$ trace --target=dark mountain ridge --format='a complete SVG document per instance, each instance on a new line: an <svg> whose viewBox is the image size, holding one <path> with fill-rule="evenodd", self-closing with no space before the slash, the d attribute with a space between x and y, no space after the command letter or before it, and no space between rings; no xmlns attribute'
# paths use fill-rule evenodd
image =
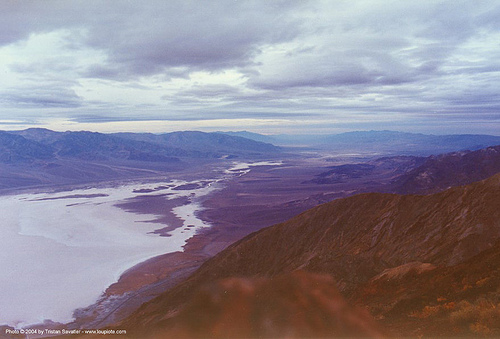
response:
<svg viewBox="0 0 500 339"><path fill-rule="evenodd" d="M374 174L381 172L387 173L387 177L392 178L396 178L419 166L425 162L426 158L422 157L406 156L394 156L392 157L382 157L371 161L359 163L351 163L333 166L328 166L325 171L319 173L310 181L319 184L328 184L346 182L356 179L361 179L368 180Z"/></svg>
<svg viewBox="0 0 500 339"><path fill-rule="evenodd" d="M163 161L179 161L173 156L195 156L196 154L173 148L165 147L161 147L157 145L144 142L123 139L115 136L92 132L80 131L82 132L65 132L52 144L57 150L57 155L61 157L74 157L86 160L102 160L113 159L138 160L162 162Z"/></svg>
<svg viewBox="0 0 500 339"><path fill-rule="evenodd" d="M9 133L16 134L26 138L27 139L36 141L45 144L50 144L58 140L62 133L54 131L44 128L29 128L24 130L18 131L9 131Z"/></svg>
<svg viewBox="0 0 500 339"><path fill-rule="evenodd" d="M208 133L196 131L184 131L182 132L174 132L162 134L142 133L117 133L113 135L126 139L148 142L183 149L187 149L200 152L206 152L210 154L214 153L255 152L268 153L279 152L280 148L271 144L257 141L239 136L231 136L220 133Z"/></svg>
<svg viewBox="0 0 500 339"><path fill-rule="evenodd" d="M36 141L28 140L21 136L8 133L9 132L0 131L0 162L5 163L12 163L22 161L27 161L40 159L45 160L50 159L54 157L54 150L51 146L42 144Z"/></svg>
<svg viewBox="0 0 500 339"><path fill-rule="evenodd" d="M402 156L384 157L366 162L345 164L327 167L310 181L322 185L349 182L356 180L364 181L366 188L372 191L405 194L423 194L436 193L455 186L465 185L488 178L500 171L500 146L492 146L480 150L455 152L426 157ZM378 186L368 185L375 174L385 172L390 181L382 182ZM365 187L361 187L359 191L366 192Z"/></svg>
<svg viewBox="0 0 500 339"><path fill-rule="evenodd" d="M174 145L178 147L187 144L194 149L203 151L204 150L217 149L230 151L235 150L253 152L278 152L280 148L269 143L261 142L238 136L230 136L219 133L206 133L195 131L186 131L184 132L174 132L160 135L161 140L165 143L170 145Z"/></svg>
<svg viewBox="0 0 500 339"><path fill-rule="evenodd" d="M475 151L470 151L456 152L428 157L423 164L409 171L398 178L392 184L393 188L392 191L403 194L417 194L437 192L453 186L463 185L482 180L500 172L500 146L495 146Z"/></svg>
<svg viewBox="0 0 500 339"><path fill-rule="evenodd" d="M220 131L216 132L218 133L232 136L236 136L245 138L257 141L274 144L279 140L276 136L272 135L264 135L262 134L245 131L226 131L228 132Z"/></svg>

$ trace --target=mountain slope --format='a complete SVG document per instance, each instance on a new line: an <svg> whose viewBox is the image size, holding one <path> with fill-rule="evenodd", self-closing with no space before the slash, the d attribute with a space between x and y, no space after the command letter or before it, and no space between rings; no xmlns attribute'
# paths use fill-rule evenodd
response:
<svg viewBox="0 0 500 339"><path fill-rule="evenodd" d="M423 164L405 174L392 183L393 191L403 194L428 193L436 192L454 186L463 185L482 180L500 172L500 146L495 146L471 152L469 151L452 153L429 157Z"/></svg>
<svg viewBox="0 0 500 339"><path fill-rule="evenodd" d="M213 149L228 150L236 150L254 152L275 152L279 151L279 148L271 144L257 141L238 136L230 136L218 133L206 133L194 131L188 131L184 132L175 132L162 135L160 136L167 144L175 146L180 146L187 143L194 149L203 150Z"/></svg>
<svg viewBox="0 0 500 339"><path fill-rule="evenodd" d="M310 181L319 184L329 184L353 181L353 179L362 179L364 182L363 189L367 188L370 180L373 180L373 175L384 173L388 179L392 179L397 178L422 164L427 159L423 157L405 156L396 156L392 157L384 157L373 160L366 163L353 163L326 167L327 170L316 175L315 178Z"/></svg>
<svg viewBox="0 0 500 339"><path fill-rule="evenodd" d="M361 337L380 338L385 336L376 323L364 309L350 306L337 290L335 282L330 276L298 271L271 278L227 278L205 286L198 290L183 310L166 321L167 328L169 323L173 323L172 329L166 331L159 330L151 337L190 338L264 338L349 337Z"/></svg>
<svg viewBox="0 0 500 339"><path fill-rule="evenodd" d="M355 291L351 299L356 304L362 305L370 310L373 315L382 320L385 327L393 328L402 336L482 336L500 336L500 292L497 288L500 284L500 272L497 268L500 261L500 241L497 241L492 247L461 263L450 267L436 266L430 264L416 263L408 264L408 269L404 270L403 267L392 268L375 277Z"/></svg>
<svg viewBox="0 0 500 339"><path fill-rule="evenodd" d="M164 157L216 158L230 155L234 157L277 153L281 149L271 144L256 141L237 136L233 136L217 133L208 133L193 131L167 133L158 135L149 133L123 133L107 134L83 131L75 132L56 132L45 129L32 128L23 131L9 132L9 134L15 134L29 140L55 148L59 156L77 157L90 160L102 160L110 158L152 161L165 161Z"/></svg>
<svg viewBox="0 0 500 339"><path fill-rule="evenodd" d="M125 159L130 160L153 161L159 162L166 161L176 161L175 156L188 156L193 154L172 148L164 147L155 144L137 141L127 140L115 136L99 133L82 131L80 132L65 132L51 145L57 149L57 154L62 157L76 157L85 160Z"/></svg>
<svg viewBox="0 0 500 339"><path fill-rule="evenodd" d="M8 133L10 133L19 135L27 139L35 141L41 143L46 144L50 144L58 140L62 134L62 133L43 128L29 128L24 130L18 131L13 131Z"/></svg>
<svg viewBox="0 0 500 339"><path fill-rule="evenodd" d="M226 132L220 131L216 133L218 133L233 136L243 137L244 138L267 143L275 144L277 140L274 136L270 136L251 132L245 131L230 131Z"/></svg>
<svg viewBox="0 0 500 339"><path fill-rule="evenodd" d="M370 181L380 173L385 173L389 181L381 183L380 187L371 187L372 191L405 194L427 194L439 192L451 187L469 184L485 179L500 172L500 146L493 146L475 151L465 151L441 154L436 156L423 157L405 156L386 157L380 158L364 163L345 164L327 167L325 171L318 174L310 182L321 184L334 184L359 180L362 184L361 192L366 192L370 187Z"/></svg>
<svg viewBox="0 0 500 339"><path fill-rule="evenodd" d="M54 149L50 146L44 145L36 141L29 140L19 135L13 135L7 132L0 131L0 162L7 163L40 159L45 160L53 158Z"/></svg>
<svg viewBox="0 0 500 339"><path fill-rule="evenodd" d="M208 261L186 281L143 306L121 325L139 330L156 326L166 320L168 312L182 306L193 290L205 283L228 277L273 276L298 270L329 274L337 280L340 288L348 295L384 270L419 261L447 267L459 264L492 247L496 240L500 239L500 174L485 181L427 196L403 196L391 194L363 194L331 202L312 209L286 222L261 230L237 242Z"/></svg>
<svg viewBox="0 0 500 339"><path fill-rule="evenodd" d="M268 143L252 140L244 137L228 135L220 133L208 133L196 131L182 131L163 134L158 134L144 133L140 134L132 133L117 133L116 136L126 139L143 141L153 143L175 148L210 154L217 157L228 155L234 155L232 156L255 154L253 155L264 154L270 154L279 152L280 148Z"/></svg>

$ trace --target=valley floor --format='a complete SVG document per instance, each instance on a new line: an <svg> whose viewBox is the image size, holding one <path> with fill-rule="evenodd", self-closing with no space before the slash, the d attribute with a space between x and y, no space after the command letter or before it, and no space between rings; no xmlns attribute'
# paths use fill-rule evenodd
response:
<svg viewBox="0 0 500 339"><path fill-rule="evenodd" d="M205 261L231 244L258 230L284 221L319 204L376 187L380 188L392 178L393 174L389 171L377 171L368 177L354 178L327 184L319 184L312 181L325 166L343 164L347 159L315 158L285 159L281 162L253 166L223 182L220 188L201 198L199 202L203 207L196 215L210 226L199 230L196 235L189 239L181 252L169 253L153 258L130 269L121 276L120 280L108 288L103 299L83 312L77 322L78 327L88 323L93 326L104 326L115 323L128 315L144 302L149 300L189 275ZM170 211L169 202L158 196L139 196L119 206L135 213L150 213L158 215L157 219L173 225L180 223ZM104 318L87 317L98 307L104 308L113 310ZM109 300L118 295L125 296L109 306Z"/></svg>
<svg viewBox="0 0 500 339"><path fill-rule="evenodd" d="M286 159L282 161L227 162L206 164L202 167L162 177L78 185L61 186L52 191L49 187L27 190L21 195L12 194L1 197L0 204L5 212L2 220L4 249L8 248L7 254L2 257L2 307L0 317L6 324L17 327L49 320L61 323L70 323L73 310L88 304L93 305L76 310L73 327L85 325L96 327L120 320L140 305L190 273L206 260L235 241L256 230L282 221L334 196L347 194L344 190L306 182L318 173L317 160ZM91 303L100 296L103 286L109 286L95 305ZM95 317L96 308L101 309Z"/></svg>
<svg viewBox="0 0 500 339"><path fill-rule="evenodd" d="M422 161L414 157L401 157L377 159L368 156L361 158L346 155L328 156L312 154L298 156L296 154L269 161L255 160L249 162L232 160L208 162L181 171L165 173L147 178L62 187L51 193L46 193L48 188L41 188L34 192L2 197L11 200L16 207L26 204L23 214L30 213L32 225L49 216L45 233L38 226L17 236L38 236L43 242L50 232L53 236L51 241L60 242L67 247L79 247L84 253L92 253L96 263L110 257L110 253L98 252L99 245L108 252L114 240L106 243L107 238L126 243L117 247L116 258L120 257L119 267L101 269L113 273L100 282L87 281L98 289L71 286L56 279L44 284L60 297L60 290L71 294L73 290L92 290L92 294L85 302L81 300L72 304L66 304L65 317L49 315L25 323L52 319L66 324L53 324L53 328L100 328L120 322L142 305L185 279L207 260L235 242L260 229L284 222L296 215L322 203L364 192L386 191L394 179L418 165ZM109 233L110 223L118 230L121 224L128 225L130 242L120 233ZM9 316L9 325L22 326L22 315ZM82 230L86 230L95 238L77 243ZM73 264L87 273L94 264L89 262ZM18 250L14 249L8 263L2 263L7 267L15 263ZM18 288L37 293L37 287L19 284ZM58 212L50 217L43 209L29 207L47 205L47 211ZM21 298L19 293L11 293L11 305ZM3 281L15 281L13 269ZM135 246L140 239L145 239L143 248ZM76 309L75 320L71 321L71 311ZM81 210L78 216L69 212ZM43 314L42 307L34 313ZM81 223L75 228L77 218ZM111 208L113 213L104 212ZM107 225L102 228L95 225ZM103 276L95 272L94 276Z"/></svg>

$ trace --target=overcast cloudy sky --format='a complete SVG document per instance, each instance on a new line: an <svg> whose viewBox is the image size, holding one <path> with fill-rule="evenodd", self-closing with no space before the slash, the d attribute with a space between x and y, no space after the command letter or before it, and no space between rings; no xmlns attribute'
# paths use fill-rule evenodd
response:
<svg viewBox="0 0 500 339"><path fill-rule="evenodd" d="M263 1L83 0L1 0L0 8L0 129L46 127L58 130L133 131L165 132L175 130L247 130L265 133L335 133L353 130L386 129L440 134L469 132L500 135L500 1L393 1L387 0Z"/></svg>

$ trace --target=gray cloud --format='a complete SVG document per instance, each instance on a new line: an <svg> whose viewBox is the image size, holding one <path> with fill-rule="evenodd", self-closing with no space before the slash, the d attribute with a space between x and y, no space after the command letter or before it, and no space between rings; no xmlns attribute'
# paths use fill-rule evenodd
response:
<svg viewBox="0 0 500 339"><path fill-rule="evenodd" d="M151 117L139 117L135 116L131 117L117 116L108 115L90 114L78 114L71 118L71 121L83 123L99 123L110 122L133 121L146 121L151 120Z"/></svg>
<svg viewBox="0 0 500 339"><path fill-rule="evenodd" d="M144 2L104 1L74 1L48 0L43 2L33 1L22 2L6 1L0 4L1 17L0 44L7 44L28 38L30 34L60 29L78 30L82 29L86 32L84 43L88 46L108 52L108 63L104 65L94 65L88 69L88 76L116 78L117 73L132 75L149 75L162 72L168 72L168 68L187 66L202 69L214 70L251 64L254 55L259 53L260 45L289 41L299 33L300 20L289 13L300 8L304 2L294 1L255 2L219 1L202 2L192 1L164 1L160 0ZM76 47L83 42L75 42Z"/></svg>
<svg viewBox="0 0 500 339"><path fill-rule="evenodd" d="M500 51L497 40L500 35L500 4L496 1L423 1L419 2L358 0L352 1L165 1L161 0L141 1L78 0L14 1L0 1L0 46L20 46L37 34L61 31L61 47L64 53L38 59L34 56L10 62L8 68L20 78L17 84L0 89L3 105L22 108L68 108L67 119L82 122L104 122L130 120L197 118L201 119L247 117L326 117L349 113L370 115L373 120L391 112L411 116L462 117L469 111L472 119L494 119L500 108L497 92ZM86 81L93 81L100 87L137 89L137 97L157 90L157 101L122 102L112 90L104 91L100 99L85 99ZM236 72L241 78L224 83L224 72ZM193 75L200 71L213 80L204 82ZM74 62L75 55L86 55L79 63Z"/></svg>
<svg viewBox="0 0 500 339"><path fill-rule="evenodd" d="M184 98L196 101L202 101L207 99L220 98L228 98L238 96L242 94L241 90L233 86L225 85L210 85L202 86L198 85L186 90L182 90L175 93L175 98ZM163 99L167 100L172 98L172 96L164 96Z"/></svg>
<svg viewBox="0 0 500 339"><path fill-rule="evenodd" d="M75 92L70 89L64 88L53 88L51 87L47 88L33 87L31 88L14 88L0 92L2 98L0 101L1 102L8 106L31 108L76 108L82 106L82 100Z"/></svg>

